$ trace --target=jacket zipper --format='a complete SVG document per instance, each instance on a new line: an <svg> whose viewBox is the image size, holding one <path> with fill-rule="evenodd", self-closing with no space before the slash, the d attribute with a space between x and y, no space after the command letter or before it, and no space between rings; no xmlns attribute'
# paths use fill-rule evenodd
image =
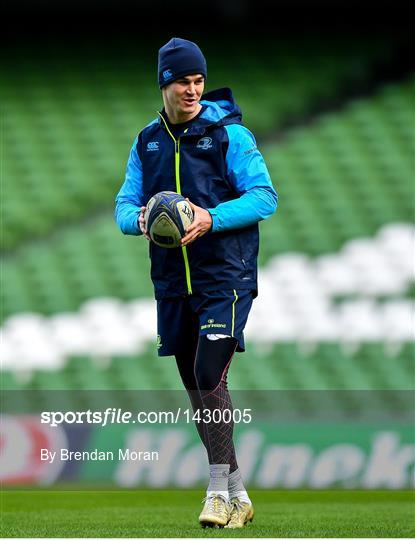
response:
<svg viewBox="0 0 415 540"><path fill-rule="evenodd" d="M246 273L247 269L246 261L245 261L241 244L239 236L238 235L237 239L239 251L240 257L240 259L243 265L245 273Z"/></svg>
<svg viewBox="0 0 415 540"><path fill-rule="evenodd" d="M158 113L160 117L163 121L165 125L167 131L173 140L175 147L175 170L176 192L181 195L180 170L180 137L177 139L175 138L169 129L165 120L162 115ZM186 279L188 294L192 294L192 288L190 272L190 268L188 260L187 250L186 246L182 246L182 253L184 262Z"/></svg>

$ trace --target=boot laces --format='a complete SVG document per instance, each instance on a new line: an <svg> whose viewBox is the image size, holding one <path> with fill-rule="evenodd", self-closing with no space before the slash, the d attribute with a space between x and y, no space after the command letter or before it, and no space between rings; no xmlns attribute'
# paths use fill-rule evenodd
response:
<svg viewBox="0 0 415 540"><path fill-rule="evenodd" d="M224 496L223 498L223 496L219 494L217 495L206 496L202 501L202 503L203 503L207 502L209 506L214 512L218 512L219 510L223 510L223 507L221 508L222 505L225 505L225 509L228 502Z"/></svg>

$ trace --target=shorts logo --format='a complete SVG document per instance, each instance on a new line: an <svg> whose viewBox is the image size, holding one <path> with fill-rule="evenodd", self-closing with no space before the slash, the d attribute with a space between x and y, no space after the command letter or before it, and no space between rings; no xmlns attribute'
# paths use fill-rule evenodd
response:
<svg viewBox="0 0 415 540"><path fill-rule="evenodd" d="M163 78L165 81L170 79L174 76L173 75L170 69L166 69L168 70L163 71Z"/></svg>
<svg viewBox="0 0 415 540"><path fill-rule="evenodd" d="M159 335L157 335L156 344L157 349L160 349L162 347L161 336Z"/></svg>
<svg viewBox="0 0 415 540"><path fill-rule="evenodd" d="M152 141L148 143L147 144L147 151L158 151L159 149L159 142L157 141Z"/></svg>
<svg viewBox="0 0 415 540"><path fill-rule="evenodd" d="M205 150L210 149L212 146L212 139L209 137L202 137L197 143L197 148L199 148Z"/></svg>
<svg viewBox="0 0 415 540"><path fill-rule="evenodd" d="M203 330L213 328L226 328L227 325L222 323L215 323L215 320L213 319L208 319L207 322L207 324L201 325L200 329Z"/></svg>

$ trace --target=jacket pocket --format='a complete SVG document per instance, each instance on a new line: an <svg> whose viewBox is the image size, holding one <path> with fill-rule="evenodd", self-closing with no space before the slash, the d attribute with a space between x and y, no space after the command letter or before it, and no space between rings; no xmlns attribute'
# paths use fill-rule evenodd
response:
<svg viewBox="0 0 415 540"><path fill-rule="evenodd" d="M242 246L241 238L239 234L237 236L237 241L239 253L240 262L241 262L243 270L243 273L242 280L245 276L246 278L247 270L248 272L247 265L246 258L245 258Z"/></svg>

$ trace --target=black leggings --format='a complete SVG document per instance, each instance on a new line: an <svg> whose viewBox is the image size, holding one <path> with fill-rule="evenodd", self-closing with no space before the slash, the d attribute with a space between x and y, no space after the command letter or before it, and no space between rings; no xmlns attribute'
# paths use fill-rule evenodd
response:
<svg viewBox="0 0 415 540"><path fill-rule="evenodd" d="M227 386L227 374L232 358L237 346L237 340L231 337L219 339L213 341L204 336L200 336L196 350L175 354L176 360L180 375L187 391L194 411L200 410L200 419L206 418L206 413L201 413L206 408L212 415L215 408L220 411L220 422L195 422L200 437L207 451L210 464L230 464L230 473L238 468L233 441L233 420L229 422L222 422L223 409L229 409L232 413L233 409ZM225 415L225 420L229 419Z"/></svg>

